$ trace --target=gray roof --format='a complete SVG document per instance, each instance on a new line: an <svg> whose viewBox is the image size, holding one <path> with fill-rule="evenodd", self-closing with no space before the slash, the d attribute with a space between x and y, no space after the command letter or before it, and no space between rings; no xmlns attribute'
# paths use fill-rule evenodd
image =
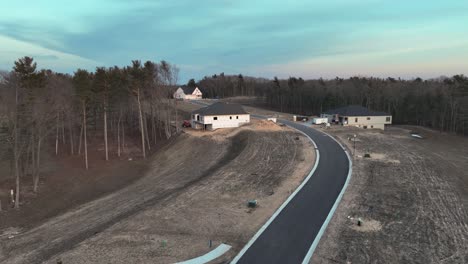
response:
<svg viewBox="0 0 468 264"><path fill-rule="evenodd" d="M384 112L380 112L372 111L364 107L357 105L349 105L351 106L347 106L335 109L329 110L324 112L324 114L336 114L342 116L390 116L390 114Z"/></svg>
<svg viewBox="0 0 468 264"><path fill-rule="evenodd" d="M194 91L196 87L181 86L180 88L184 91L185 94L192 94Z"/></svg>
<svg viewBox="0 0 468 264"><path fill-rule="evenodd" d="M217 102L209 106L201 108L192 112L193 114L208 115L229 115L244 114L248 114L243 108L241 105L237 104L225 103L221 102Z"/></svg>

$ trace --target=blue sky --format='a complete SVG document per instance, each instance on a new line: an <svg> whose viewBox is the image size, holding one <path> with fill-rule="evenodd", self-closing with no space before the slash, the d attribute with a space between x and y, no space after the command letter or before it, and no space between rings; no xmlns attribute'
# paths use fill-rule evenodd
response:
<svg viewBox="0 0 468 264"><path fill-rule="evenodd" d="M386 0L329 0L325 1L307 0L259 0L204 0L194 1L184 0L170 1L148 0L82 0L78 1L56 0L0 0L0 69L10 70L15 59L26 55L33 56L41 67L71 73L78 68L93 69L97 66L128 65L132 59L159 61L163 59L180 66L180 82L221 72L266 77L300 76L304 78L329 78L359 75L368 76L413 78L418 76L427 78L468 72L468 0Z"/></svg>

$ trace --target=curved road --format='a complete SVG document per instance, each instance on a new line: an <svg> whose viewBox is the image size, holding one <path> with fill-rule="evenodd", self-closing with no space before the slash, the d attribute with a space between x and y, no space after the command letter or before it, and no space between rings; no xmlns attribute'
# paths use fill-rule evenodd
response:
<svg viewBox="0 0 468 264"><path fill-rule="evenodd" d="M316 244L320 238L320 231L341 192L348 177L350 162L344 149L333 139L329 136L312 128L296 123L284 120L279 120L287 125L305 133L316 143L320 156L318 164L313 174L301 189L279 213L260 235L254 240L252 244L245 247L232 263L247 264L270 264L279 263L284 264L307 263ZM251 115L253 117L262 118L262 116Z"/></svg>

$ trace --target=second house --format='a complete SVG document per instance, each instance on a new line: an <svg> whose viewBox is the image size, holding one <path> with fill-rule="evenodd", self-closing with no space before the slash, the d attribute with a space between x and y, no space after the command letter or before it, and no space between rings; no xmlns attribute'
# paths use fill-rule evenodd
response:
<svg viewBox="0 0 468 264"><path fill-rule="evenodd" d="M237 104L234 104L218 102L209 106L201 108L197 110L192 112L191 121L192 128L196 129L213 130L220 128L227 128L238 127L243 124L250 122L250 114L245 111L241 105Z"/></svg>

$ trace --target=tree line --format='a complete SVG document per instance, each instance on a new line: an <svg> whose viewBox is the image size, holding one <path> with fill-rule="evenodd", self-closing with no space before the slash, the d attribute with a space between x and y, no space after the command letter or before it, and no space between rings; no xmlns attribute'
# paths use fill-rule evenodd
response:
<svg viewBox="0 0 468 264"><path fill-rule="evenodd" d="M132 61L131 65L123 67L97 67L93 73L80 68L71 75L59 73L44 69L38 69L36 62L30 57L24 57L16 60L12 71L0 74L0 158L10 162L15 181L15 207L18 208L20 203L20 179L30 174L34 193L37 193L41 166L41 157L45 143L55 147L55 155L66 151L71 155L79 155L83 157L83 165L88 170L88 142L90 130L93 138L102 138L105 153L103 159L109 160L109 145L113 143L114 154L120 157L126 146L125 140L129 138L139 138L142 158L145 158L159 139L167 139L178 132L173 120L175 114L177 124L177 109L174 100L170 100L174 86L178 81L179 68L165 61L157 63L148 61L142 64L139 60Z"/></svg>
<svg viewBox="0 0 468 264"><path fill-rule="evenodd" d="M275 110L305 115L317 115L327 110L348 105L360 105L376 111L382 111L390 113L393 117L393 122L397 124L407 124L424 126L443 131L468 135L468 78L462 75L426 80L419 78L412 80L407 80L391 78L376 78L352 77L347 79L339 78L328 80L321 79L313 80L305 80L299 77L291 77L287 79L270 79L247 77L240 75L227 75L221 74L203 78L197 84L202 90L205 96L211 98L221 98L233 96L255 96L261 99L264 106Z"/></svg>

